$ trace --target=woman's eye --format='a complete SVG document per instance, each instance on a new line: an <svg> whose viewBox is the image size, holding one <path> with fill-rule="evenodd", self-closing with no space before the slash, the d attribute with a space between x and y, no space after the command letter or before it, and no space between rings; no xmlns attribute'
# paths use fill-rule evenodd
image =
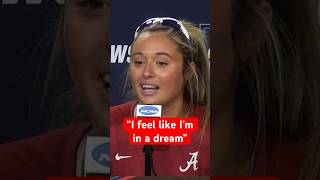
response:
<svg viewBox="0 0 320 180"><path fill-rule="evenodd" d="M156 63L160 66L164 66L168 65L168 63L164 61L159 61Z"/></svg>
<svg viewBox="0 0 320 180"><path fill-rule="evenodd" d="M143 61L141 60L135 60L132 62L136 65L142 65L143 63Z"/></svg>
<svg viewBox="0 0 320 180"><path fill-rule="evenodd" d="M79 4L80 7L84 8L91 9L95 10L102 9L106 8L108 5L107 1L103 0L85 0L80 3Z"/></svg>

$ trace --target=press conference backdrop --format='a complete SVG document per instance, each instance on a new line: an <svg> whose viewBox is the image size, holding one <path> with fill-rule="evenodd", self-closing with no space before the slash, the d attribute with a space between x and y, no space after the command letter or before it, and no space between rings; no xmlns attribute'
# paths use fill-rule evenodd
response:
<svg viewBox="0 0 320 180"><path fill-rule="evenodd" d="M184 19L192 22L202 29L206 34L209 43L210 19L210 0L203 0L199 1L189 0L160 0L156 1L144 0L125 1L117 0L111 0L110 34L111 44L111 64L110 68L111 72L110 78L111 86L109 95L111 106L120 104L126 101L123 90L126 72L130 61L129 53L130 49L130 45L133 40L134 32L137 27L148 18L155 17L173 17L177 19Z"/></svg>

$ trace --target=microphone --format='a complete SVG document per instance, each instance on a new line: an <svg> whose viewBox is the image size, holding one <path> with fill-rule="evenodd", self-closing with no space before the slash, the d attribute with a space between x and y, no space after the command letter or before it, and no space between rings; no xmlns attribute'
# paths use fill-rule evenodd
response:
<svg viewBox="0 0 320 180"><path fill-rule="evenodd" d="M151 171L153 166L152 161L152 156L153 150L152 145L144 145L143 151L145 154L145 176L151 176Z"/></svg>
<svg viewBox="0 0 320 180"><path fill-rule="evenodd" d="M136 113L136 117L161 117L161 105L139 105L138 103ZM144 155L145 153L145 176L151 176L151 172L153 169L152 159L153 149L152 145L144 145L143 150Z"/></svg>
<svg viewBox="0 0 320 180"><path fill-rule="evenodd" d="M89 136L88 136L86 140L85 156L84 163L84 175L87 176L109 176L110 174L110 139L109 137Z"/></svg>

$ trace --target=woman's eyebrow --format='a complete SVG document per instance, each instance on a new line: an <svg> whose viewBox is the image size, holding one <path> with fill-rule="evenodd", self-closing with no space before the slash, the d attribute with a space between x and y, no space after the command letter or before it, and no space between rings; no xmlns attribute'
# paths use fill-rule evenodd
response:
<svg viewBox="0 0 320 180"><path fill-rule="evenodd" d="M164 52L158 52L154 54L160 56L158 55L162 55L167 56L171 58L173 57L168 53ZM142 53L138 51L139 52L135 52L130 55L133 56L139 55L143 56L143 53Z"/></svg>
<svg viewBox="0 0 320 180"><path fill-rule="evenodd" d="M171 58L173 58L171 55L165 52L159 52L155 54L158 55L163 55L167 56Z"/></svg>
<svg viewBox="0 0 320 180"><path fill-rule="evenodd" d="M131 54L131 56L140 55L144 56L143 55L141 52L135 52Z"/></svg>

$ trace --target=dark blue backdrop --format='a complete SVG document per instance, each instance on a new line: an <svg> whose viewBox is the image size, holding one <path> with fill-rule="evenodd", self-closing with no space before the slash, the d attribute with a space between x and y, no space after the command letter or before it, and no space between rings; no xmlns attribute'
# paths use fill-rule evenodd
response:
<svg viewBox="0 0 320 180"><path fill-rule="evenodd" d="M0 144L19 139L31 136L47 131L46 125L48 123L40 117L41 110L40 109L42 98L42 90L48 67L48 60L55 32L54 28L60 7L52 0L39 2L39 4L29 5L23 0L19 0L17 4L6 5L0 0L0 47L1 51L0 55L1 65L1 69L0 108L1 125L0 126Z"/></svg>
<svg viewBox="0 0 320 180"><path fill-rule="evenodd" d="M163 0L159 1L141 0L131 0L127 1L111 0L110 34L111 40L111 82L110 101L111 105L116 105L124 102L125 100L122 93L124 82L124 78L129 59L128 54L130 45L133 39L135 29L145 20L152 17L162 17L166 16L173 17L177 19L185 19L197 24L205 31L209 31L210 15L210 0L195 1L189 0Z"/></svg>

